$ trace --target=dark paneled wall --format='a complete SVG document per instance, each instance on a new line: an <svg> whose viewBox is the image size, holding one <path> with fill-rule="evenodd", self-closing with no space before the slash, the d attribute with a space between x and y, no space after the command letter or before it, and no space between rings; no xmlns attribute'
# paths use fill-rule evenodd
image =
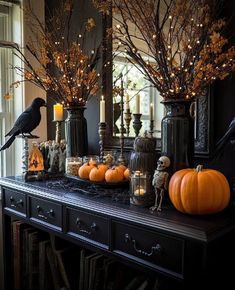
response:
<svg viewBox="0 0 235 290"><path fill-rule="evenodd" d="M93 5L91 0L77 0L79 1L74 1L76 14L72 21L71 30L72 28L72 34L76 34L80 27L82 23L91 17L95 20L96 26L90 37L89 42L87 42L87 49L92 49L100 43L102 39L102 18L100 14L96 10ZM89 154L98 153L99 149L99 140L98 133L99 111L99 100L100 96L98 95L91 98L87 104L87 108L85 112L85 116L87 120L88 126L88 132ZM48 139L54 139L55 135L55 124L51 122L53 118L53 105L54 103L49 96L48 99ZM46 17L58 4L58 0L46 0Z"/></svg>

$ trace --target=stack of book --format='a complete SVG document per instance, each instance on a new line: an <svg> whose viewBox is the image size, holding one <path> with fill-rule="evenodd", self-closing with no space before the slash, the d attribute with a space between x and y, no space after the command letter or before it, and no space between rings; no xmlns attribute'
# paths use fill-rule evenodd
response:
<svg viewBox="0 0 235 290"><path fill-rule="evenodd" d="M90 251L79 247L62 239L41 231L21 221L14 221L12 224L12 242L13 254L14 276L14 290L109 290L160 290L165 289L159 279L149 277L141 272L129 267L101 254Z"/></svg>

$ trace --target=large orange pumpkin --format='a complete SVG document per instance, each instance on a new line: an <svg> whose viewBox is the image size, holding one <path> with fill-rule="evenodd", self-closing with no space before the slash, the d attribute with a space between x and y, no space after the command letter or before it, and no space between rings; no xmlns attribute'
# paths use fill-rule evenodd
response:
<svg viewBox="0 0 235 290"><path fill-rule="evenodd" d="M216 213L221 211L228 205L230 198L230 190L228 182L224 175L218 171L210 169L202 169L202 165L198 165L196 169L184 169L180 170L173 174L170 180L169 185L169 196L171 201L177 210L183 213L194 214L199 215Z"/></svg>

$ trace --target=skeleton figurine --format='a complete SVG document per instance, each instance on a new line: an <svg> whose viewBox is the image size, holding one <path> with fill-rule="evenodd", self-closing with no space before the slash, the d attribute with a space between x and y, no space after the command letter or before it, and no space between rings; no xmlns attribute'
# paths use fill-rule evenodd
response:
<svg viewBox="0 0 235 290"><path fill-rule="evenodd" d="M157 211L161 211L161 207L163 198L164 197L164 193L168 188L168 179L169 175L167 171L166 173L166 169L170 166L170 159L166 156L161 156L157 162L157 169L155 170L152 182L152 184L155 190L155 195L156 195L154 207L153 205L150 209L151 211L155 211L157 208ZM159 202L158 204L158 200L159 198Z"/></svg>

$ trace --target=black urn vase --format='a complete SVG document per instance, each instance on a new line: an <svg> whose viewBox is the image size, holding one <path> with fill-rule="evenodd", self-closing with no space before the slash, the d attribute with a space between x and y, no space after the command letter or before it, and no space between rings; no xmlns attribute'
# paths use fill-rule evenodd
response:
<svg viewBox="0 0 235 290"><path fill-rule="evenodd" d="M72 106L66 108L67 112L67 117L65 121L65 137L67 144L66 149L66 153L67 157L72 157L83 156L87 155L88 149L87 125L87 122L84 116L84 110L87 108L83 107Z"/></svg>
<svg viewBox="0 0 235 290"><path fill-rule="evenodd" d="M181 169L193 166L194 144L194 121L190 114L190 110L191 102L184 100L173 100L171 101L167 101L161 102L164 104L166 111L166 116L162 119L161 128L161 137L162 143L161 154L169 157L171 161L171 171L174 172Z"/></svg>

